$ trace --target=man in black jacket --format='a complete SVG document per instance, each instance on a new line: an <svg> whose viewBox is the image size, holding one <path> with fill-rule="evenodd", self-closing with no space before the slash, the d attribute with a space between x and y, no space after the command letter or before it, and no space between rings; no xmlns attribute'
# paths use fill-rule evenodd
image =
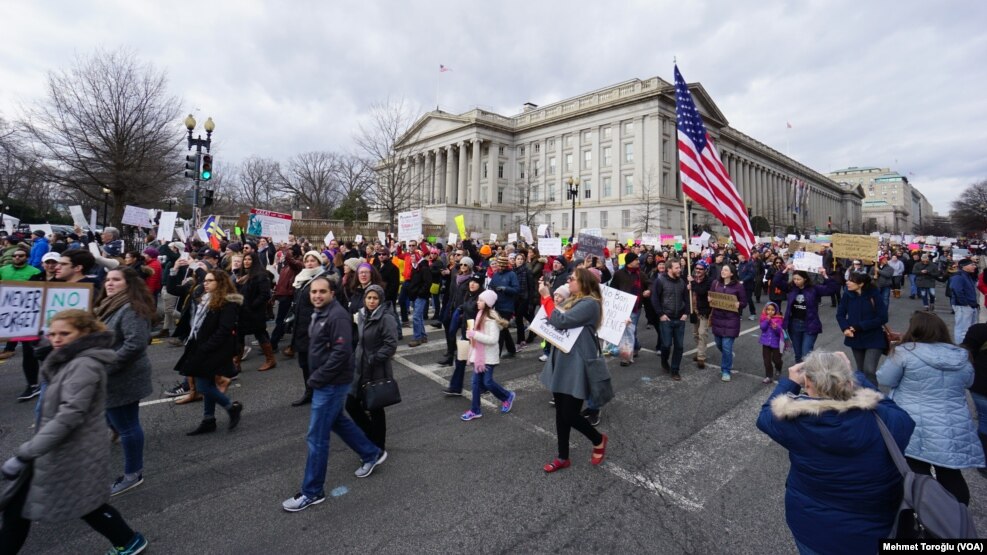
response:
<svg viewBox="0 0 987 555"><path fill-rule="evenodd" d="M666 265L666 273L658 275L653 282L650 295L652 304L659 319L660 334L662 339L661 364L664 370L671 373L673 380L680 381L679 369L684 349L684 334L689 312L689 300L686 279L682 277L682 269L680 260L669 260Z"/></svg>
<svg viewBox="0 0 987 555"><path fill-rule="evenodd" d="M334 432L361 457L362 465L354 474L359 478L370 476L375 467L386 460L388 453L374 445L365 434L343 411L353 377L352 321L348 310L334 299L339 285L321 276L312 280L309 289L310 299L315 309L309 328L309 357L311 372L308 382L313 391L310 423L307 436L308 453L301 491L283 502L283 510L290 512L298 512L325 500L324 486L328 464L330 431Z"/></svg>

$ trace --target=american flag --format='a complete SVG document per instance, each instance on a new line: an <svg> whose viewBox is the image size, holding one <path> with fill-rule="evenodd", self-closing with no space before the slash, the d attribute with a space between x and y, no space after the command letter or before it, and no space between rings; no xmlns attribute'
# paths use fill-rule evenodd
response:
<svg viewBox="0 0 987 555"><path fill-rule="evenodd" d="M793 177L791 182L792 196L790 206L792 213L800 213L806 204L807 198L807 187L804 181L798 179Z"/></svg>
<svg viewBox="0 0 987 555"><path fill-rule="evenodd" d="M674 71L676 92L676 103L680 173L684 192L710 212L729 229L734 242L741 253L749 258L755 241L753 232L742 200L719 156L712 139L708 134L688 88L676 64Z"/></svg>
<svg viewBox="0 0 987 555"><path fill-rule="evenodd" d="M448 67L441 64L440 63L439 68L440 73L445 72L453 70L452 69Z"/></svg>

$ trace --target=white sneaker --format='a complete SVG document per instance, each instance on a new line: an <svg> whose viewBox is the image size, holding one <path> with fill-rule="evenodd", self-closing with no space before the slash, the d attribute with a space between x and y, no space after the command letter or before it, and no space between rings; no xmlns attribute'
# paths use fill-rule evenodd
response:
<svg viewBox="0 0 987 555"><path fill-rule="evenodd" d="M374 461L363 463L362 466L355 471L355 476L359 478L364 478L369 476L375 468L386 460L388 456L386 450L380 452L378 456Z"/></svg>
<svg viewBox="0 0 987 555"><path fill-rule="evenodd" d="M299 492L299 493L283 502L282 505L283 509L288 512L296 512L301 511L313 505L319 504L325 500L325 496L323 495L317 496L316 498L312 499Z"/></svg>
<svg viewBox="0 0 987 555"><path fill-rule="evenodd" d="M538 357L539 362L540 361L543 362L547 361L548 357L546 354L543 354Z"/></svg>

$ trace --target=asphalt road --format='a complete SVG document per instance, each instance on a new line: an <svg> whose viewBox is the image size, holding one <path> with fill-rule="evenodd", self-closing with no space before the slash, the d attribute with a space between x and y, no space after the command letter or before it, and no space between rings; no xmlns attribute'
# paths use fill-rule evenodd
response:
<svg viewBox="0 0 987 555"><path fill-rule="evenodd" d="M571 468L547 476L540 468L555 456L554 415L549 393L538 383L540 350L532 347L496 368L497 381L519 393L512 412L504 416L488 403L482 419L463 423L458 416L469 407L467 398L450 398L440 394L452 369L436 365L444 345L439 330L431 330L431 343L417 348L400 347L394 366L404 402L387 410L389 459L365 480L353 477L359 459L333 435L325 503L292 515L281 510L281 501L298 492L305 462L308 409L288 406L303 389L297 362L280 357L277 369L258 374L262 359L255 353L244 362L244 374L230 391L245 407L240 428L228 434L223 413L218 434L186 438L201 418L202 403L179 406L156 396L146 399L140 412L146 435L144 485L111 500L133 527L147 535L152 553L248 554L330 552L433 553L489 552L538 553L795 553L795 547L785 522L783 498L788 465L787 453L754 428L757 413L773 386L764 386L756 323L745 321L735 348L735 377L729 384L719 381L719 353L710 346L707 370L698 370L687 353L680 383L663 373L653 352L644 352L634 365L624 368L611 361L617 396L604 410L600 429L611 437L605 464L591 467L589 442L574 432ZM24 386L19 355L0 364L0 457L30 435L33 404L13 401ZM95 553L106 549L105 541L79 520L62 524L35 524L23 552L44 554ZM157 393L174 384L177 376L171 369L181 349L157 343L149 348ZM978 528L987 531L987 481L974 471L967 471ZM817 344L818 349L843 349L832 307L821 309L824 331ZM904 298L892 302L892 327L903 330L918 302ZM644 328L639 335L645 348L655 347L656 332ZM115 471L122 472L122 452L118 444L113 447ZM951 325L948 309L938 312ZM687 333L687 350L695 346Z"/></svg>

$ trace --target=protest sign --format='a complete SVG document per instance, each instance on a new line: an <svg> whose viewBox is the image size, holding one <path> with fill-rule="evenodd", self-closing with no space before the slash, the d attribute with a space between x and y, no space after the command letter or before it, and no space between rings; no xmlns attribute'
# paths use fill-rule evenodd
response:
<svg viewBox="0 0 987 555"><path fill-rule="evenodd" d="M789 242L788 251L789 254L794 253L798 251L803 247L806 245L800 242L795 241L790 243Z"/></svg>
<svg viewBox="0 0 987 555"><path fill-rule="evenodd" d="M73 205L68 207L72 218L74 225L80 228L85 228L88 224L85 217L82 207L79 205Z"/></svg>
<svg viewBox="0 0 987 555"><path fill-rule="evenodd" d="M97 218L97 212L95 209L91 209L90 214L90 229L96 230Z"/></svg>
<svg viewBox="0 0 987 555"><path fill-rule="evenodd" d="M581 233L578 237L578 246L574 258L586 258L592 256L602 257L604 249L606 245L606 239L602 237Z"/></svg>
<svg viewBox="0 0 987 555"><path fill-rule="evenodd" d="M970 252L968 249L958 248L953 248L952 251L953 258L958 262L960 258L965 258L970 256Z"/></svg>
<svg viewBox="0 0 987 555"><path fill-rule="evenodd" d="M243 233L246 233L249 223L249 214L245 213L240 213L237 220L236 227L241 229Z"/></svg>
<svg viewBox="0 0 987 555"><path fill-rule="evenodd" d="M51 317L59 311L74 308L91 311L93 294L93 285L89 283L21 282L11 281L0 284L0 338L35 338L41 335Z"/></svg>
<svg viewBox="0 0 987 555"><path fill-rule="evenodd" d="M383 231L377 230L377 235L378 239L381 244L387 244L387 238L385 232Z"/></svg>
<svg viewBox="0 0 987 555"><path fill-rule="evenodd" d="M580 230L579 234L581 235L583 234L590 235L598 237L603 237L603 233L601 228L585 228Z"/></svg>
<svg viewBox="0 0 987 555"><path fill-rule="evenodd" d="M399 226L398 231L398 241L404 241L417 240L422 234L422 229L423 219L421 210L412 210L412 211L400 213L398 215Z"/></svg>
<svg viewBox="0 0 987 555"><path fill-rule="evenodd" d="M929 244L930 245L925 245L922 250L926 252L933 253L937 252L937 248L935 245Z"/></svg>
<svg viewBox="0 0 987 555"><path fill-rule="evenodd" d="M521 235L524 239L529 245L534 244L534 239L530 227L522 224L520 227L520 231Z"/></svg>
<svg viewBox="0 0 987 555"><path fill-rule="evenodd" d="M634 232L622 232L619 236L621 243L628 244L633 244L633 239L634 241L635 236Z"/></svg>
<svg viewBox="0 0 987 555"><path fill-rule="evenodd" d="M509 233L508 236L508 242L511 243L516 243L518 239L518 234L516 233Z"/></svg>
<svg viewBox="0 0 987 555"><path fill-rule="evenodd" d="M495 233L491 233L490 236L490 243L495 243L497 240L497 234Z"/></svg>
<svg viewBox="0 0 987 555"><path fill-rule="evenodd" d="M91 312L93 299L93 283L67 283L45 282L43 321L42 330L46 329L52 317L59 312L68 309L79 309Z"/></svg>
<svg viewBox="0 0 987 555"><path fill-rule="evenodd" d="M450 232L448 236L448 244L451 245L455 245L459 238L458 234L454 232Z"/></svg>
<svg viewBox="0 0 987 555"><path fill-rule="evenodd" d="M821 255L805 252L795 252L793 259L793 265L796 271L798 270L815 273L823 266L823 260Z"/></svg>
<svg viewBox="0 0 987 555"><path fill-rule="evenodd" d="M478 232L471 232L469 238L473 240L474 241L479 241L481 238L481 234Z"/></svg>
<svg viewBox="0 0 987 555"><path fill-rule="evenodd" d="M121 221L122 224L131 225L146 228L151 228L151 216L149 210L145 208L129 205L125 205L125 209Z"/></svg>
<svg viewBox="0 0 987 555"><path fill-rule="evenodd" d="M833 253L836 258L843 258L867 260L874 260L877 254L879 239L875 236L843 234L835 234L832 236L833 242Z"/></svg>
<svg viewBox="0 0 987 555"><path fill-rule="evenodd" d="M335 240L334 232L330 231L329 231L324 238L324 245L329 246L331 241Z"/></svg>
<svg viewBox="0 0 987 555"><path fill-rule="evenodd" d="M274 212L255 208L251 208L248 218L247 229L247 234L256 236L273 237L272 226L277 225L282 225L284 231L290 232L292 217L290 214Z"/></svg>
<svg viewBox="0 0 987 555"><path fill-rule="evenodd" d="M468 237L466 228L464 215L459 215L454 218L460 238L465 239Z"/></svg>
<svg viewBox="0 0 987 555"><path fill-rule="evenodd" d="M712 235L705 231L700 235L699 240L700 238L700 244L703 246L708 246L709 241Z"/></svg>
<svg viewBox="0 0 987 555"><path fill-rule="evenodd" d="M562 243L561 238L550 238L540 237L538 240L538 250L541 255L546 256L560 256L562 253Z"/></svg>
<svg viewBox="0 0 987 555"><path fill-rule="evenodd" d="M808 243L804 245L807 252L815 253L816 254L822 253L826 249L826 245L815 243Z"/></svg>
<svg viewBox="0 0 987 555"><path fill-rule="evenodd" d="M269 231L269 235L274 244L288 243L289 239L289 233L288 224L278 223L268 224Z"/></svg>
<svg viewBox="0 0 987 555"><path fill-rule="evenodd" d="M619 343L624 333L626 326L636 302L637 296L606 286L601 286L601 292L603 300L603 320L597 332L599 337L615 345Z"/></svg>
<svg viewBox="0 0 987 555"><path fill-rule="evenodd" d="M643 245L652 246L660 246L660 239L657 234L643 233L642 236L641 241Z"/></svg>
<svg viewBox="0 0 987 555"><path fill-rule="evenodd" d="M738 312L738 298L732 294L711 292L709 294L709 303L712 308L734 312Z"/></svg>
<svg viewBox="0 0 987 555"><path fill-rule="evenodd" d="M159 220L159 225L157 239L163 243L171 242L173 238L178 215L178 212L163 212Z"/></svg>
<svg viewBox="0 0 987 555"><path fill-rule="evenodd" d="M184 229L180 227L175 229L175 233L177 234L179 239L182 243L186 243L188 239L188 237Z"/></svg>
<svg viewBox="0 0 987 555"><path fill-rule="evenodd" d="M538 236L541 237L546 237L548 234L548 224L540 224L537 229Z"/></svg>
<svg viewBox="0 0 987 555"><path fill-rule="evenodd" d="M364 241L363 235L361 234L357 234L355 237L354 241L359 244L362 244Z"/></svg>
<svg viewBox="0 0 987 555"><path fill-rule="evenodd" d="M565 353L567 353L571 350L583 328L583 327L560 330L548 323L548 316L545 311L544 307L540 307L528 329Z"/></svg>

